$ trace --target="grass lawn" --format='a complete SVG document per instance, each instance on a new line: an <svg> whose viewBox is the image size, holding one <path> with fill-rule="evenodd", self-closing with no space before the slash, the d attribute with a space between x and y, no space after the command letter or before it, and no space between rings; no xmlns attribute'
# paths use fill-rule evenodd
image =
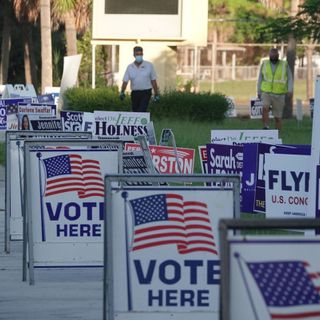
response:
<svg viewBox="0 0 320 320"><path fill-rule="evenodd" d="M227 96L232 96L238 104L244 104L248 105L251 98L256 96L256 80L248 80L246 81L230 81L216 82L214 88L215 92L219 92L224 94ZM295 80L294 85L294 99L301 99L302 101L306 100L306 80ZM200 84L200 91L211 91L211 82L207 81L202 81Z"/></svg>
<svg viewBox="0 0 320 320"><path fill-rule="evenodd" d="M261 129L261 120L242 118L227 118L223 123L207 122L201 122L181 121L168 119L164 119L160 121L154 121L155 130L158 141L160 137L162 129L167 128L172 129L175 136L177 146L196 149L195 173L201 173L201 169L198 154L198 146L210 143L210 134L211 130L216 129ZM300 124L294 119L284 120L283 125L283 129L281 136L284 144L311 144L312 119L308 118L305 118ZM5 159L5 143L0 144L0 164L4 165Z"/></svg>
<svg viewBox="0 0 320 320"><path fill-rule="evenodd" d="M162 128L171 128L175 136L177 146L181 147L194 148L196 149L196 153L195 172L200 174L201 170L197 147L200 145L204 145L210 142L210 134L211 130L216 129L261 129L261 120L257 119L239 118L228 118L223 123L205 122L206 123L181 121L166 119L168 120L155 121L154 123L157 139L159 140ZM299 123L294 119L283 120L283 130L281 134L281 137L284 144L311 144L312 119L308 118L304 118L304 120ZM270 123L272 125L272 119Z"/></svg>

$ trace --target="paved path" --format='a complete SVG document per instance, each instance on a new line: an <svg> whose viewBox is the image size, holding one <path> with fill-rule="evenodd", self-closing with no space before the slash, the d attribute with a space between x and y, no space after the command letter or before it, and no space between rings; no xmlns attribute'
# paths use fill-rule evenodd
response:
<svg viewBox="0 0 320 320"><path fill-rule="evenodd" d="M103 287L102 276L103 272L102 268L84 269L35 269L35 285L31 286L26 282L22 282L22 241L11 241L11 253L7 255L4 251L4 209L5 205L4 196L5 193L4 168L0 166L0 320L51 320L72 319L95 320L102 319L102 305Z"/></svg>

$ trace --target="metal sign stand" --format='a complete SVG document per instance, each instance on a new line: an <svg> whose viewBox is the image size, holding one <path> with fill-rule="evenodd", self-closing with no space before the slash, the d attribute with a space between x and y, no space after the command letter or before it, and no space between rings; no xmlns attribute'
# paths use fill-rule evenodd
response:
<svg viewBox="0 0 320 320"><path fill-rule="evenodd" d="M6 131L6 159L5 182L5 239L4 243L5 247L4 249L6 253L10 253L10 243L11 231L10 220L12 215L11 210L11 192L10 192L12 184L12 170L16 170L19 174L21 203L21 209L23 205L23 196L22 189L23 189L21 184L23 180L23 160L19 168L13 168L12 158L11 151L11 143L16 141L16 144L20 149L22 151L18 153L19 161L21 161L20 157L22 153L24 140L30 139L28 140L42 139L92 139L92 133L88 132L69 132L47 131L43 132L29 131Z"/></svg>
<svg viewBox="0 0 320 320"><path fill-rule="evenodd" d="M252 230L279 229L313 229L320 228L320 219L273 219L257 220L249 219L251 220L235 219L222 219L219 223L221 254L221 273L220 296L220 302L221 306L220 311L220 320L234 320L230 318L230 295L231 297L230 288L230 242L228 238L229 234L229 231ZM304 241L305 237L297 236L297 241Z"/></svg>
<svg viewBox="0 0 320 320"><path fill-rule="evenodd" d="M25 155L24 170L25 174L24 185L24 194L23 229L23 260L22 277L25 282L27 278L27 270L29 270L29 284L33 286L35 282L34 275L34 249L32 221L32 208L31 204L32 200L31 193L33 178L30 173L31 163L30 151L33 151L37 149L42 150L47 147L66 146L72 148L83 148L83 150L93 150L101 148L109 148L113 150L118 150L119 155L118 172L122 172L122 159L123 145L121 141L99 140L68 140L63 139L57 140L43 140L32 141L25 141Z"/></svg>
<svg viewBox="0 0 320 320"><path fill-rule="evenodd" d="M103 320L115 320L114 307L114 271L113 262L114 255L113 248L113 226L114 224L112 212L112 192L116 191L118 195L120 191L126 189L122 187L127 182L143 182L147 181L160 183L168 183L184 185L186 183L190 184L199 182L203 184L207 183L211 184L215 182L225 181L233 184L232 185L233 203L233 216L240 219L240 179L239 175L182 175L178 174L170 175L107 175L105 178L105 188L106 192L105 201L105 209L106 211L104 223L104 260L103 305ZM112 186L116 182L120 187L115 189ZM206 190L215 189L211 187L202 187ZM130 319L134 319L134 313L130 314ZM189 188L184 186L185 190ZM139 187L130 187L135 188L139 189ZM136 317L139 317L138 312Z"/></svg>
<svg viewBox="0 0 320 320"><path fill-rule="evenodd" d="M182 170L181 165L179 161L176 144L175 138L172 130L170 129L163 129L162 131L159 145L162 146L168 146L171 144L174 150L174 153L176 160L179 173L182 173Z"/></svg>

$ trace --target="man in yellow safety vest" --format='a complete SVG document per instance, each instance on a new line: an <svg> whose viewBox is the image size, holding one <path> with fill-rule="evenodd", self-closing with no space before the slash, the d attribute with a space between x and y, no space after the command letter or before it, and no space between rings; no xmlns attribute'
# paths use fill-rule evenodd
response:
<svg viewBox="0 0 320 320"><path fill-rule="evenodd" d="M282 117L285 104L285 97L288 93L291 97L293 93L293 79L292 74L287 62L283 60L279 60L279 53L276 48L272 48L269 53L269 60L266 60L261 64L257 85L258 98L262 100L263 104L262 120L264 129L269 129L269 113L270 107L272 107L272 111L275 121L275 127L280 131L282 127Z"/></svg>

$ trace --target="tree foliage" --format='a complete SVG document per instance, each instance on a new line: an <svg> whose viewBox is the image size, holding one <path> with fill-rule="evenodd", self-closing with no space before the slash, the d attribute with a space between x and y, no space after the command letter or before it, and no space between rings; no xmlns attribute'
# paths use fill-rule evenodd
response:
<svg viewBox="0 0 320 320"><path fill-rule="evenodd" d="M268 18L266 26L261 28L262 32L267 32L273 35L274 39L277 41L286 40L289 34L292 34L298 41L307 40L317 42L320 40L320 9L319 0L306 0L303 4L299 6L299 10L296 16L284 16L272 18Z"/></svg>

